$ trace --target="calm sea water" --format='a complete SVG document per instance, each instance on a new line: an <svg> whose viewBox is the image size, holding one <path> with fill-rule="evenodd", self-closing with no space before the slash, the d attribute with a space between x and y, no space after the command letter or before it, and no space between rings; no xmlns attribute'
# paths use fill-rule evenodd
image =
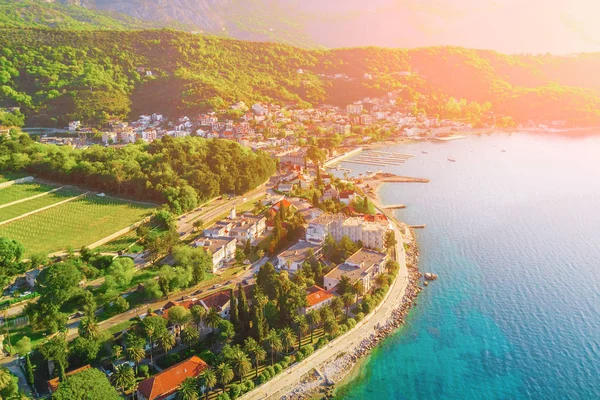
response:
<svg viewBox="0 0 600 400"><path fill-rule="evenodd" d="M383 167L385 171L431 179L429 184L388 184L380 192L384 204L405 203L408 209L396 212L399 218L413 224L427 224L427 229L417 232L421 250L421 270L435 272L441 277L423 291L405 327L382 344L362 367L358 378L345 387L340 399L600 399L600 137L574 138L520 134L497 134L438 144L424 143L397 146L386 150L416 155L402 167ZM381 168L343 164L359 172ZM455 163L446 161L449 155L457 159Z"/></svg>

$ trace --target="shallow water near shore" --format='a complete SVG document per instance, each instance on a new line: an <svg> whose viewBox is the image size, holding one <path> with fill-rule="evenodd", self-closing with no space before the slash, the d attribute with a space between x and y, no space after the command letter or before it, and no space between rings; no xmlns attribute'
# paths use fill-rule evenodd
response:
<svg viewBox="0 0 600 400"><path fill-rule="evenodd" d="M441 277L422 291L404 327L381 344L361 367L354 380L339 391L338 399L600 399L600 228L600 131L598 137L541 136L528 134L471 136L465 139L446 143L416 143L379 149L416 155L403 166L382 168L346 163L341 166L360 172L380 169L402 175L430 178L429 184L385 184L379 192L383 204L406 204L407 208L396 212L398 218L412 224L427 224L427 228L416 232L421 251L420 271L436 273ZM447 157L455 158L456 162L447 162Z"/></svg>

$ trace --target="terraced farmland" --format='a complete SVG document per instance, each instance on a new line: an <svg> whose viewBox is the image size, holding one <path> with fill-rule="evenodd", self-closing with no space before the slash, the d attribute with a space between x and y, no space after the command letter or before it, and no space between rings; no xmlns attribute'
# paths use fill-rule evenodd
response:
<svg viewBox="0 0 600 400"><path fill-rule="evenodd" d="M152 207L110 198L102 198L91 195L86 196L51 208L4 225L0 225L0 237L6 237L17 240L24 245L27 255L38 253L51 253L70 248L77 249L85 245L89 245L139 221L152 213Z"/></svg>
<svg viewBox="0 0 600 400"><path fill-rule="evenodd" d="M69 199L84 193L80 191L72 189L62 189L62 190L51 193L35 199L25 201L9 206L0 209L0 223L34 211Z"/></svg>
<svg viewBox="0 0 600 400"><path fill-rule="evenodd" d="M56 188L57 187L52 186L34 183L25 183L23 184L14 184L5 188L0 189L0 205L7 204L16 201L24 199L44 193Z"/></svg>

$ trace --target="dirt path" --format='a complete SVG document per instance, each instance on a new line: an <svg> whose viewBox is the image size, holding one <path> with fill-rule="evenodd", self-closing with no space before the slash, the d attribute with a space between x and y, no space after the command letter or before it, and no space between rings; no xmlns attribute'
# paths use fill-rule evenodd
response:
<svg viewBox="0 0 600 400"><path fill-rule="evenodd" d="M0 221L0 226L19 220L25 218L29 216L58 206L72 201L85 196L90 192L86 192L78 196L72 197L63 201L44 207L38 209L21 215L17 217L1 222Z"/></svg>
<svg viewBox="0 0 600 400"><path fill-rule="evenodd" d="M21 203L35 199L39 198L58 191L63 189L66 187L62 187L56 188L46 192L36 195L22 199L11 202L6 204L0 205L0 209L12 206Z"/></svg>

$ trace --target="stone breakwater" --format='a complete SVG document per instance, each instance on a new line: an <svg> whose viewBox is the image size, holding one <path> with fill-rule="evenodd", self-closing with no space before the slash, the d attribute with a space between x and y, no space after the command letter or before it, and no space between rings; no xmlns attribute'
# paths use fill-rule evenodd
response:
<svg viewBox="0 0 600 400"><path fill-rule="evenodd" d="M346 376L360 359L366 356L384 339L405 323L406 318L412 307L416 305L416 299L422 288L418 285L422 274L418 271L419 253L417 241L413 240L407 251L408 284L399 306L392 311L385 324L377 326L372 334L346 353L340 354L335 358L324 363L303 377L302 381L291 391L280 398L284 400L295 400L308 399L320 395L325 398L332 398L332 387Z"/></svg>

